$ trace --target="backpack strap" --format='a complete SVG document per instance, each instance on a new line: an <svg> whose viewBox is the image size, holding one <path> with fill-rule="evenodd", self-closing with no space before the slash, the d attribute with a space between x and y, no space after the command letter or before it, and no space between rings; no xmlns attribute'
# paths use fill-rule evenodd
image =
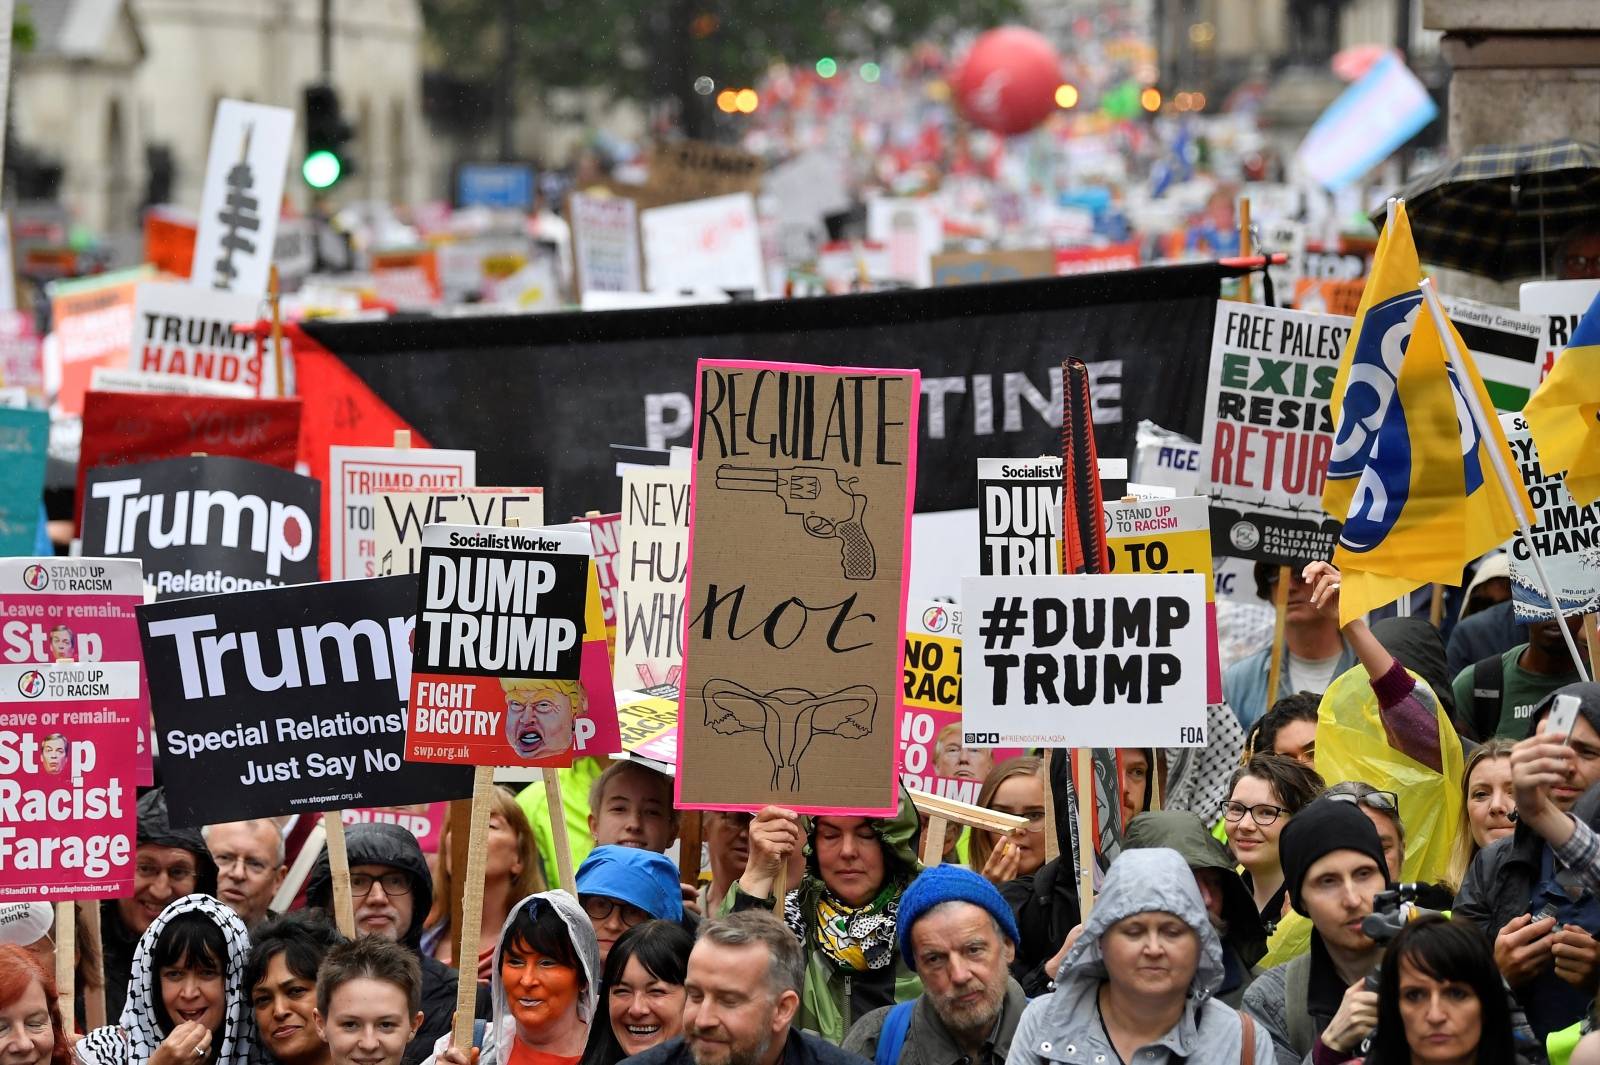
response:
<svg viewBox="0 0 1600 1065"><path fill-rule="evenodd" d="M1502 700L1504 684L1504 656L1499 653L1474 663L1472 677L1473 725L1477 732L1476 740L1486 742L1494 736L1498 729L1502 713Z"/></svg>
<svg viewBox="0 0 1600 1065"><path fill-rule="evenodd" d="M1253 1020L1248 1013L1239 1010L1238 1014L1241 1027L1241 1050L1240 1065L1254 1065L1256 1032Z"/></svg>
<svg viewBox="0 0 1600 1065"><path fill-rule="evenodd" d="M1305 1055L1312 1050L1318 1035L1307 1005L1309 992L1311 957L1309 953L1298 956L1286 965L1285 1009L1289 1041L1296 1054Z"/></svg>
<svg viewBox="0 0 1600 1065"><path fill-rule="evenodd" d="M890 1008L878 1038L874 1060L875 1065L897 1065L908 1034L915 1000L895 1004Z"/></svg>

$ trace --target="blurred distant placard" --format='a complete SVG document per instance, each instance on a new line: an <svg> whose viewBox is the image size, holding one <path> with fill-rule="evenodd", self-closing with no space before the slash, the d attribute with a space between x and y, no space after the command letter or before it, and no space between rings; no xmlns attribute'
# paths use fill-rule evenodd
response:
<svg viewBox="0 0 1600 1065"><path fill-rule="evenodd" d="M932 256L932 285L937 286L1048 277L1055 276L1055 250L1045 249L943 254Z"/></svg>
<svg viewBox="0 0 1600 1065"><path fill-rule="evenodd" d="M637 292L643 289L643 280L636 205L631 199L619 196L596 196L574 193L569 199L569 214L577 276L576 288L579 294L596 291L617 292Z"/></svg>
<svg viewBox="0 0 1600 1065"><path fill-rule="evenodd" d="M759 157L735 148L698 141L683 141L657 146L652 153L643 206L675 203L743 192L754 195L760 191L764 163Z"/></svg>
<svg viewBox="0 0 1600 1065"><path fill-rule="evenodd" d="M660 292L711 290L751 290L759 296L763 289L763 266L754 198L746 192L649 209L640 214L649 290Z"/></svg>
<svg viewBox="0 0 1600 1065"><path fill-rule="evenodd" d="M459 207L481 207L514 210L529 210L534 204L534 174L532 165L525 163L465 163L458 167L456 175L456 198Z"/></svg>
<svg viewBox="0 0 1600 1065"><path fill-rule="evenodd" d="M266 293L295 122L294 110L223 98L218 103L210 146L190 277L193 285L258 297Z"/></svg>

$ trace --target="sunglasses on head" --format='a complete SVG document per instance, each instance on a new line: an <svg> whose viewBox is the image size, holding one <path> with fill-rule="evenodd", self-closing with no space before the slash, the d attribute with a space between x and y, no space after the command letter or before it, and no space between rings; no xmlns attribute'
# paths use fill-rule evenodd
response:
<svg viewBox="0 0 1600 1065"><path fill-rule="evenodd" d="M1389 815L1398 816L1398 797L1395 792L1376 790L1362 795L1347 792L1327 794L1328 799L1353 805L1364 805L1372 809Z"/></svg>

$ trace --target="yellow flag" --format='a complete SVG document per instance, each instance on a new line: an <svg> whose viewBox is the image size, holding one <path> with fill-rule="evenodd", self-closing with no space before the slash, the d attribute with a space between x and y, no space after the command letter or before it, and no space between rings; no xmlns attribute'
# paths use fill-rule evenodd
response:
<svg viewBox="0 0 1600 1065"><path fill-rule="evenodd" d="M1600 499L1600 292L1597 296L1574 330L1571 341L1522 411L1539 452L1541 466L1548 472L1565 472L1567 492L1582 506Z"/></svg>
<svg viewBox="0 0 1600 1065"><path fill-rule="evenodd" d="M1457 584L1466 563L1505 541L1517 528L1516 512L1496 473L1490 448L1512 469L1509 449L1490 400L1465 345L1447 318L1443 337L1425 308L1416 308L1414 329L1393 379L1386 376L1391 364L1387 353L1378 366L1358 364L1344 397L1348 413L1364 412L1358 431L1364 435L1365 464L1352 480L1353 492L1333 560L1342 571L1341 624L1429 583ZM1466 379L1459 381L1447 358L1447 341L1459 355ZM1519 476L1512 483L1525 515L1533 510ZM1484 414L1481 424L1469 414L1469 391Z"/></svg>
<svg viewBox="0 0 1600 1065"><path fill-rule="evenodd" d="M1336 436L1323 495L1323 510L1337 519L1348 513L1367 456L1365 446L1370 440L1370 410L1351 410L1349 424L1345 422L1344 402L1352 373L1359 377L1389 367L1383 374L1391 379L1398 375L1400 359L1422 301L1418 286L1421 269L1403 201L1396 203L1393 220L1383 228L1376 250L1373 265L1357 309L1354 326L1343 350L1330 401Z"/></svg>

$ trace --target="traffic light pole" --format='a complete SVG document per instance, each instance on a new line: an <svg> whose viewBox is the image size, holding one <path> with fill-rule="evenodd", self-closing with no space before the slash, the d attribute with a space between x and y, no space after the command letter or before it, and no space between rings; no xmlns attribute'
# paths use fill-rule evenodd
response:
<svg viewBox="0 0 1600 1065"><path fill-rule="evenodd" d="M324 84L332 84L332 0L320 0L319 27L319 42L321 79Z"/></svg>

